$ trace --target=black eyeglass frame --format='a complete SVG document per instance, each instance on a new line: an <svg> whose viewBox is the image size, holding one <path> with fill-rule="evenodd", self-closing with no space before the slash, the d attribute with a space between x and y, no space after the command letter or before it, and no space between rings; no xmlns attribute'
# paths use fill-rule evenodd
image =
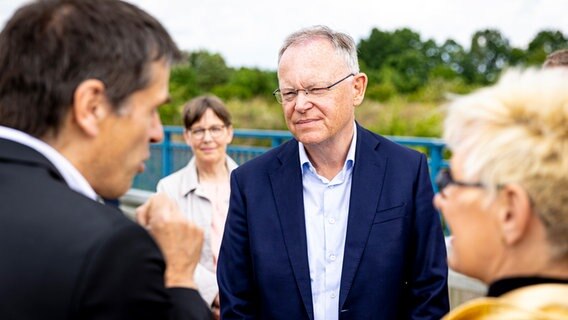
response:
<svg viewBox="0 0 568 320"><path fill-rule="evenodd" d="M435 182L439 193L442 193L443 190L450 185L454 185L463 187L478 188L485 188L485 185L479 182L465 182L454 179L449 168L440 169L436 177Z"/></svg>
<svg viewBox="0 0 568 320"><path fill-rule="evenodd" d="M306 88L298 89L290 89L290 93L295 91L295 94L294 99L295 99L300 91L304 91L304 92L306 96L311 95L318 95L313 93L315 92L327 90L328 91L332 89L334 87L350 77L355 75L354 73L350 73L350 74L330 85L325 87ZM288 101L285 101L282 95L281 89L277 88L272 93L278 103L282 104Z"/></svg>

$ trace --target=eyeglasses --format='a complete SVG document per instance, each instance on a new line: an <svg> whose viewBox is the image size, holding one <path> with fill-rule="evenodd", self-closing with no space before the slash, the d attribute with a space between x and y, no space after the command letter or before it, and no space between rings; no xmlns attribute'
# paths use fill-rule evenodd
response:
<svg viewBox="0 0 568 320"><path fill-rule="evenodd" d="M438 192L442 193L445 188L450 185L455 185L464 187L481 188L486 187L482 183L476 182L478 183L464 182L455 180L452 176L451 172L448 168L444 168L439 171L436 178L435 182L438 189Z"/></svg>
<svg viewBox="0 0 568 320"><path fill-rule="evenodd" d="M300 91L303 91L307 97L308 95L316 96L316 97L325 95L328 92L334 87L343 81L350 77L356 75L352 73L330 85L326 87L313 88L295 89L279 89L274 90L273 94L275 97L278 103L283 104L291 103L295 100L298 95Z"/></svg>
<svg viewBox="0 0 568 320"><path fill-rule="evenodd" d="M200 140L204 138L207 131L209 132L212 138L217 138L221 136L224 133L225 125L220 125L216 126L212 126L209 128L202 128L190 129L190 132L193 138Z"/></svg>

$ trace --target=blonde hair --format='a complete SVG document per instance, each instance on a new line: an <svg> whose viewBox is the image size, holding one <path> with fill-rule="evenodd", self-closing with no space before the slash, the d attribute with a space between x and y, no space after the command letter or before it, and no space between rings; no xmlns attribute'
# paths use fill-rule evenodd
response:
<svg viewBox="0 0 568 320"><path fill-rule="evenodd" d="M531 69L525 70L510 70L503 75L498 83L469 95L457 99L448 106L448 113L445 123L444 138L452 151L464 156L464 178L479 181L488 187L494 196L500 185L512 183L521 185L528 193L533 203L533 207L546 229L549 242L555 257L563 258L568 257L568 71L562 67L542 70Z"/></svg>

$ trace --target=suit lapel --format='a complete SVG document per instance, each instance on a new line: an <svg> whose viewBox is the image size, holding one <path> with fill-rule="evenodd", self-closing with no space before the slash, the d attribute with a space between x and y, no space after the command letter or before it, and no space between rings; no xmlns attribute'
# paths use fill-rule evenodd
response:
<svg viewBox="0 0 568 320"><path fill-rule="evenodd" d="M55 167L47 158L37 151L25 145L6 139L0 138L0 162L7 162L18 163L29 166L38 167L42 167L48 171L52 177L65 183L63 178L60 173Z"/></svg>
<svg viewBox="0 0 568 320"><path fill-rule="evenodd" d="M270 179L272 186L285 243L295 278L298 287L308 315L313 320L313 310L308 258L307 257L307 243L305 229L305 221L303 205L303 194L302 179L299 160L298 144L295 140L291 140L282 150L278 156L280 164L270 175Z"/></svg>
<svg viewBox="0 0 568 320"><path fill-rule="evenodd" d="M387 161L385 157L379 156L378 150L379 140L361 127L357 125L357 141L355 161L353 172L348 222L345 245L343 267L341 281L339 305L341 309L347 297L364 251L378 204L383 185L382 184L384 175L386 171Z"/></svg>

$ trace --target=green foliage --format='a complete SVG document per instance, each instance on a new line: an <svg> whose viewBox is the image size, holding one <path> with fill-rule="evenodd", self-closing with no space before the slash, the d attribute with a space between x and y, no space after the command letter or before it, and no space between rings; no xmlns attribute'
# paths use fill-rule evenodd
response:
<svg viewBox="0 0 568 320"><path fill-rule="evenodd" d="M383 94L384 88L395 88L398 94L414 94L434 79L441 78L446 80L461 79L469 86L487 85L494 82L502 71L509 66L519 65L523 66L540 65L550 53L561 48L568 47L568 39L559 31L545 30L536 35L526 49L514 48L509 44L509 40L497 30L488 29L476 32L472 37L469 50L465 50L462 46L450 38L439 46L432 40L421 41L419 34L409 29L400 29L393 32L383 31L373 28L368 38L361 40L358 45L360 62L364 71L371 74L370 78L377 87L371 88L371 96L376 97L381 101L391 96L388 89Z"/></svg>
<svg viewBox="0 0 568 320"><path fill-rule="evenodd" d="M232 73L228 82L220 86L214 88L213 93L224 99L236 98L243 99L250 99L257 96L261 96L267 98L272 96L272 92L277 86L276 76L275 72L267 72L256 69L240 68Z"/></svg>
<svg viewBox="0 0 568 320"><path fill-rule="evenodd" d="M375 132L385 135L410 136L439 137L441 130L441 119L442 115L438 107L432 104L422 103L412 103L407 98L401 97L396 97L384 104L367 100L356 109L356 119L364 126Z"/></svg>
<svg viewBox="0 0 568 320"><path fill-rule="evenodd" d="M367 74L369 80L365 102L356 109L356 118L365 126L377 132L388 135L439 136L442 116L438 107L454 94L464 94L495 81L502 70L510 66L540 66L550 52L568 47L568 39L561 31L547 30L539 32L525 48L512 47L507 38L497 30L481 30L472 35L470 47L466 48L450 38L439 45L432 39L422 40L419 33L407 28L400 29L390 32L373 28L367 38L361 39L358 44L359 60L361 71ZM181 108L191 98L204 94L215 94L224 100L233 116L235 128L287 129L280 105L276 103L271 93L278 85L276 72L249 68L232 68L226 65L224 58L219 54L202 50L186 53L186 60L172 69L170 84L171 102L159 109L164 124L181 125Z"/></svg>
<svg viewBox="0 0 568 320"><path fill-rule="evenodd" d="M521 66L526 65L527 59L527 52L521 49L517 48L512 48L510 56L510 60L509 62L511 66ZM545 57L546 56L542 57L543 56L539 57L538 56L539 61L544 61Z"/></svg>
<svg viewBox="0 0 568 320"><path fill-rule="evenodd" d="M463 77L464 67L468 58L467 54L463 47L452 39L446 41L439 47L440 57L440 63L431 67L430 76L437 77L441 77L447 80L459 77ZM454 73L453 74L449 72L450 70Z"/></svg>
<svg viewBox="0 0 568 320"><path fill-rule="evenodd" d="M197 80L197 85L200 90L204 92L208 92L216 86L221 85L227 82L230 76L231 70L227 67L223 57L217 53L210 53L206 51L195 51L197 52L190 53L188 59L189 65L195 72L198 75Z"/></svg>
<svg viewBox="0 0 568 320"><path fill-rule="evenodd" d="M471 42L470 57L470 66L474 68L467 79L471 83L489 84L495 81L501 71L509 64L511 53L511 48L507 39L497 30L488 29L476 32L473 37Z"/></svg>
<svg viewBox="0 0 568 320"><path fill-rule="evenodd" d="M359 57L366 70L372 69L378 71L378 83L385 85L379 89L373 89L371 94L375 95L375 91L380 92L376 95L382 100L385 96L382 91L386 88L387 93L393 85L397 92L404 93L412 92L422 85L427 81L430 61L434 60L437 55L437 48L432 40L422 44L419 34L406 28L397 30L393 32L382 32L375 28L372 31L369 39L362 39L358 45Z"/></svg>
<svg viewBox="0 0 568 320"><path fill-rule="evenodd" d="M468 84L461 78L445 79L441 77L433 78L424 86L407 96L408 100L414 102L423 102L442 103L446 101L451 97L455 95L461 95L469 93L479 87L476 85L472 85Z"/></svg>
<svg viewBox="0 0 568 320"><path fill-rule="evenodd" d="M182 122L181 117L181 105L193 97L199 94L197 83L197 76L195 71L187 65L176 65L171 69L170 84L169 90L171 99L169 103L160 107L160 112L161 118L164 123L171 124L181 125Z"/></svg>
<svg viewBox="0 0 568 320"><path fill-rule="evenodd" d="M426 57L420 52L415 50L410 51L405 51L396 57L389 57L386 62L387 67L382 68L391 68L390 73L392 74L391 81L399 93L408 93L413 92L422 86L427 82L429 70L428 69Z"/></svg>
<svg viewBox="0 0 568 320"><path fill-rule="evenodd" d="M233 118L233 123L235 128L265 129L276 130L287 130L281 106L273 99L268 99L260 97L245 101L237 99L232 99L227 101L226 104Z"/></svg>
<svg viewBox="0 0 568 320"><path fill-rule="evenodd" d="M161 119L165 124L182 125L181 111L184 104L191 99L199 95L208 94L214 94L225 100L239 99L244 100L250 100L260 96L268 100L273 99L271 92L277 87L276 75L275 71L264 71L257 69L242 68L235 70L226 66L224 60L219 54L202 51L186 54L187 58L185 62L174 66L171 71L170 84L170 91L171 101L160 108Z"/></svg>
<svg viewBox="0 0 568 320"><path fill-rule="evenodd" d="M525 64L530 65L540 65L546 58L546 56L555 51L561 49L568 47L568 39L561 32L557 31L546 30L538 33L533 40L529 43L528 48L526 52L525 59Z"/></svg>
<svg viewBox="0 0 568 320"><path fill-rule="evenodd" d="M387 82L383 84L370 84L367 88L366 93L366 97L369 99L384 102L389 100L397 94L397 90L391 82Z"/></svg>

